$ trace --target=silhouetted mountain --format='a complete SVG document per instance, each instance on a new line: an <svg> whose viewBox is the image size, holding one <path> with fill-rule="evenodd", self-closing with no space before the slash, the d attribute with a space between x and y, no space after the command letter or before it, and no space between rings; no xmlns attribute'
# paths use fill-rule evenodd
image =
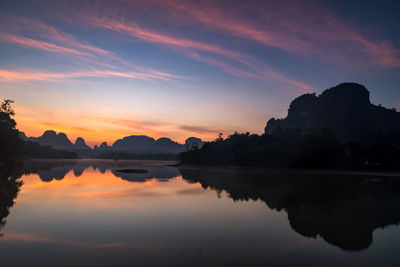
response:
<svg viewBox="0 0 400 267"><path fill-rule="evenodd" d="M230 170L195 168L180 168L181 176L191 183L196 182L200 183L203 188L211 188L219 194L224 190L233 201L261 200L271 209L287 212L290 225L294 231L306 237L314 237L321 236L326 242L346 250L362 250L368 248L373 240L373 230L391 225L398 225L400 221L400 182L397 177L380 177L376 175L341 175L325 173L290 172L276 171L238 170L234 171Z"/></svg>
<svg viewBox="0 0 400 267"><path fill-rule="evenodd" d="M133 135L131 136L125 137L116 141L112 146L114 150L119 151L124 151L147 152L170 153L175 153L177 154L184 151L184 146L176 142L175 142L168 138L161 138L157 140L153 138L147 136L139 135Z"/></svg>
<svg viewBox="0 0 400 267"><path fill-rule="evenodd" d="M400 168L400 113L393 109L388 109L371 104L369 100L369 93L364 86L353 83L344 83L327 90L319 96L312 94L305 94L292 101L286 118L278 120L272 119L267 123L264 134L260 136L248 133L236 133L225 139L219 138L212 142L208 142L200 149L185 152L180 154L181 161L186 164L263 166L273 168L325 168L376 169L387 170Z"/></svg>
<svg viewBox="0 0 400 267"><path fill-rule="evenodd" d="M68 138L65 133L58 133L58 135L55 131L51 130L47 130L49 131L45 131L43 135L35 139L33 139L33 141L37 141L39 144L52 146L53 148L67 150L74 150L74 146L70 140Z"/></svg>
<svg viewBox="0 0 400 267"><path fill-rule="evenodd" d="M142 135L138 135L128 136L118 140L110 147L105 141L99 146L95 145L93 149L90 148L82 137L77 137L74 145L63 132L58 134L55 131L49 130L39 137L27 137L22 131L19 135L21 140L36 142L43 146L51 146L52 148L69 151L73 151L77 153L78 157L83 158L119 158L119 156L124 158L139 159L138 155L147 153L146 158L152 154L172 154L176 155L185 150L185 147L200 147L204 144L200 139L192 137L186 140L185 146L165 137L160 138L156 140L150 137ZM172 159L171 157L167 157L168 159ZM130 155L135 153L135 156Z"/></svg>
<svg viewBox="0 0 400 267"><path fill-rule="evenodd" d="M86 145L85 141L82 137L78 137L75 142L75 147L73 147L77 150L91 150L91 148L87 145Z"/></svg>
<svg viewBox="0 0 400 267"><path fill-rule="evenodd" d="M104 142L100 144L100 146L95 145L94 148L95 151L107 151L112 149L112 147L110 146L108 146L107 142Z"/></svg>
<svg viewBox="0 0 400 267"><path fill-rule="evenodd" d="M201 149L203 147L204 143L201 139L194 137L189 137L185 142L185 150L187 151L197 149Z"/></svg>
<svg viewBox="0 0 400 267"><path fill-rule="evenodd" d="M387 135L400 133L400 113L393 109L389 109L371 104L369 97L369 92L364 86L354 83L343 83L326 90L319 96L312 94L305 94L293 100L289 108L287 118L277 120L273 118L269 120L265 128L265 133L272 134L277 128L289 129L293 128L305 131L312 129L327 127L332 130L333 134L342 141L346 142L351 141L355 141L377 135Z"/></svg>
<svg viewBox="0 0 400 267"><path fill-rule="evenodd" d="M183 145L180 144L168 138L162 137L164 138L159 138L156 142L156 149L161 152L165 152L177 154L183 151L184 149Z"/></svg>
<svg viewBox="0 0 400 267"><path fill-rule="evenodd" d="M23 140L24 141L29 141L30 140L26 135L24 132L19 132L19 138Z"/></svg>

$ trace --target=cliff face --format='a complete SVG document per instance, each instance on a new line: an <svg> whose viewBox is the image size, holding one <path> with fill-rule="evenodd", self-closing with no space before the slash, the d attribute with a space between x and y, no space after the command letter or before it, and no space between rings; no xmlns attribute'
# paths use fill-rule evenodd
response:
<svg viewBox="0 0 400 267"><path fill-rule="evenodd" d="M269 120L265 128L265 132L269 134L273 132L278 128L297 128L303 130L326 127L331 129L335 136L343 141L353 141L368 137L374 134L387 134L400 132L400 113L393 110L371 104L369 97L369 92L364 86L354 83L342 83L335 87L326 90L319 96L312 94L305 94L293 100L289 108L287 117L283 119L273 119Z"/></svg>

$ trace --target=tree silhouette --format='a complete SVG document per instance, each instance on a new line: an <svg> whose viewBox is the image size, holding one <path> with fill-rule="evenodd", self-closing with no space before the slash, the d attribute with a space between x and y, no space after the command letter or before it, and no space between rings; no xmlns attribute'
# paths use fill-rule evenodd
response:
<svg viewBox="0 0 400 267"><path fill-rule="evenodd" d="M19 155L21 151L22 146L22 142L19 137L19 132L16 127L16 123L14 119L15 113L11 105L15 102L11 100L4 100L0 105L0 148L1 146L0 155L0 161L7 162L13 159Z"/></svg>

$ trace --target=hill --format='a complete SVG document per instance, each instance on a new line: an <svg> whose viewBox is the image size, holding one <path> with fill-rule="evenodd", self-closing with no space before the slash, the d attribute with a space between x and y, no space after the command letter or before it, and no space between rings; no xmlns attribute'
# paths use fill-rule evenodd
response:
<svg viewBox="0 0 400 267"><path fill-rule="evenodd" d="M298 129L305 131L312 129L325 127L331 129L335 137L344 142L355 141L379 135L391 135L400 133L400 113L393 109L388 109L371 103L369 91L362 85L355 83L343 83L326 90L319 96L312 94L305 94L293 100L290 105L287 117L283 119L270 119L265 128L265 133L270 134L274 132L277 128L288 129Z"/></svg>
<svg viewBox="0 0 400 267"><path fill-rule="evenodd" d="M120 156L124 158L138 158L138 154L146 154L146 158L151 157L152 154L163 154L162 158L166 157L171 158L167 154L172 154L176 155L186 150L202 147L204 143L201 139L193 137L188 138L183 145L165 137L157 139L143 135L132 135L119 139L110 146L105 141L99 146L95 145L93 149L87 145L85 141L82 137L78 137L73 144L65 133L57 133L52 130L48 130L38 137L28 137L22 132L18 135L21 139L27 142L36 142L43 146L51 147L55 149L67 151L72 151L77 153L79 157L87 158L94 157L119 158Z"/></svg>
<svg viewBox="0 0 400 267"><path fill-rule="evenodd" d="M313 168L374 169L387 170L400 168L400 113L393 109L389 109L371 104L368 91L364 86L353 83L344 83L324 91L319 97L314 94L306 94L294 99L290 105L287 117L283 119L272 119L268 121L264 134L260 136L248 133L236 133L225 139L219 138L212 142L208 142L200 149L191 150L180 154L180 159L183 164L262 166L272 168Z"/></svg>

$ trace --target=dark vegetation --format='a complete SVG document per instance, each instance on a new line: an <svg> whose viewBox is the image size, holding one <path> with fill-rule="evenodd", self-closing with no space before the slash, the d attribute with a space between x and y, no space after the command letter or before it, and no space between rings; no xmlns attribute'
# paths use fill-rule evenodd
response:
<svg viewBox="0 0 400 267"><path fill-rule="evenodd" d="M155 153L147 152L138 152L118 151L110 151L106 152L100 153L94 156L95 158L102 159L112 159L133 160L178 160L178 154L166 153L159 153L153 152Z"/></svg>
<svg viewBox="0 0 400 267"><path fill-rule="evenodd" d="M299 129L284 129L279 128L271 134L255 135L236 133L225 139L219 139L205 144L202 149L194 150L180 154L180 161L185 164L221 165L261 166L279 168L332 168L355 169L368 169L381 170L396 169L400 168L400 149L399 142L378 136L371 141L363 141L344 143L336 138L329 129L319 129L302 133Z"/></svg>
<svg viewBox="0 0 400 267"><path fill-rule="evenodd" d="M144 174L149 172L148 170L142 169L118 169L114 171L120 173L137 174Z"/></svg>
<svg viewBox="0 0 400 267"><path fill-rule="evenodd" d="M21 158L75 158L77 157L75 152L70 152L54 149L50 146L43 146L36 142L26 141L20 138L20 133L16 126L17 126L16 122L14 119L15 113L11 106L13 102L12 100L4 100L0 105L0 168L6 166L12 165L15 160Z"/></svg>
<svg viewBox="0 0 400 267"><path fill-rule="evenodd" d="M38 159L39 158L44 159L49 158L53 159L59 158L63 158L72 159L77 158L77 154L75 152L55 149L50 146L44 146L39 144L39 143L31 141L23 141L23 154L22 152L23 157L28 158L34 158Z"/></svg>
<svg viewBox="0 0 400 267"><path fill-rule="evenodd" d="M22 142L19 137L19 132L16 127L16 123L13 118L15 114L11 106L13 102L12 100L4 100L0 105L0 162L6 163L20 155L22 148Z"/></svg>
<svg viewBox="0 0 400 267"><path fill-rule="evenodd" d="M362 85L351 84L342 84L327 90L319 97L309 94L301 96L293 101L290 106L287 118L279 120L271 119L268 123L263 135L236 133L223 140L221 136L214 141L206 143L202 149L196 149L180 154L180 159L183 164L259 166L279 168L329 168L362 169L376 169L387 170L400 168L400 113L393 110L374 105L369 102L369 93Z"/></svg>

